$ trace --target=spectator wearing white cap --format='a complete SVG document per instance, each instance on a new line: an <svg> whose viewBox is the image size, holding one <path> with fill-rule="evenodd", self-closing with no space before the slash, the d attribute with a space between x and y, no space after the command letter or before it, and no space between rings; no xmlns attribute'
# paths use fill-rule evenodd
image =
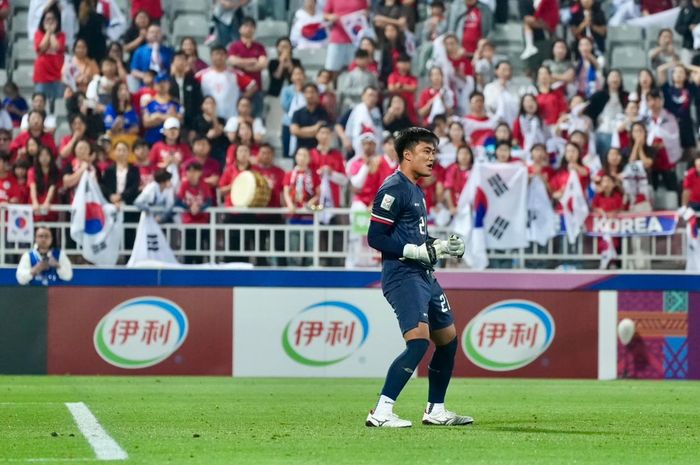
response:
<svg viewBox="0 0 700 465"><path fill-rule="evenodd" d="M179 165L193 156L188 144L180 142L180 121L174 117L168 117L165 121L161 130L162 135L162 139L154 144L151 149L149 156L150 165L158 169L167 169L173 176L172 184L176 187L179 183Z"/></svg>

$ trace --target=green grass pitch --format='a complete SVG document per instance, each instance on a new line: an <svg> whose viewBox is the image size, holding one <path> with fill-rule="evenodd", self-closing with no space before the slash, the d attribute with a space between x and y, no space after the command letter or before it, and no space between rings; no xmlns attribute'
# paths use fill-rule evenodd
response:
<svg viewBox="0 0 700 465"><path fill-rule="evenodd" d="M700 382L486 380L454 379L448 393L448 408L476 417L472 427L425 427L419 421L427 390L426 379L411 380L396 406L397 413L414 421L414 428L403 430L366 428L363 421L381 386L381 380L353 379L250 379L181 377L0 377L0 463L82 463L99 463L63 403L84 401L107 431L130 456L125 464L442 464L700 464Z"/></svg>

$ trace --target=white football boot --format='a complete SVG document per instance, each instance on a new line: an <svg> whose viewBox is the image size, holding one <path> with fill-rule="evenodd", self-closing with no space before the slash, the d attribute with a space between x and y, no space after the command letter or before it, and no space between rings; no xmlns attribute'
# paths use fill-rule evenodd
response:
<svg viewBox="0 0 700 465"><path fill-rule="evenodd" d="M402 419L397 415L395 413L391 413L385 416L375 416L373 409L368 414L365 425L368 427L378 427L399 428L403 428L410 427L413 425L410 421Z"/></svg>
<svg viewBox="0 0 700 465"><path fill-rule="evenodd" d="M425 411L422 418L422 422L424 425L451 426L470 425L474 422L473 418L469 416L462 416L447 410L442 410L438 412L434 411L431 412Z"/></svg>

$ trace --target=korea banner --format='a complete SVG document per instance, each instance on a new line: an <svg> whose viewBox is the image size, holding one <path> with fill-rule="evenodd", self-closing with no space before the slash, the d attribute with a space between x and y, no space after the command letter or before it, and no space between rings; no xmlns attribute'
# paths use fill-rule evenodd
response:
<svg viewBox="0 0 700 465"><path fill-rule="evenodd" d="M12 242L27 243L31 243L33 239L33 234L34 228L32 207L27 205L8 205L7 241Z"/></svg>
<svg viewBox="0 0 700 465"><path fill-rule="evenodd" d="M113 205L106 201L95 179L89 172L85 170L76 189L75 194L71 207L71 216L70 237L82 247L82 256L87 260L96 265L114 266L117 262L123 230L123 212Z"/></svg>
<svg viewBox="0 0 700 465"><path fill-rule="evenodd" d="M589 214L589 208L578 176L575 171L571 171L560 202L563 208L564 225L566 230L568 241L571 244L575 243L578 236Z"/></svg>
<svg viewBox="0 0 700 465"><path fill-rule="evenodd" d="M144 262L156 262L174 264L178 264L177 260L160 227L151 214L142 211L138 226L131 256L126 267L135 267Z"/></svg>
<svg viewBox="0 0 700 465"><path fill-rule="evenodd" d="M361 40L365 37L372 37L374 34L368 20L365 10L359 10L342 16L339 18L341 25L355 47L358 47Z"/></svg>
<svg viewBox="0 0 700 465"><path fill-rule="evenodd" d="M624 237L657 236L669 236L674 234L677 228L679 217L679 213L675 211L657 211L653 212L641 212L619 213L614 216L606 216L594 214L589 215L585 222L586 235L596 237Z"/></svg>

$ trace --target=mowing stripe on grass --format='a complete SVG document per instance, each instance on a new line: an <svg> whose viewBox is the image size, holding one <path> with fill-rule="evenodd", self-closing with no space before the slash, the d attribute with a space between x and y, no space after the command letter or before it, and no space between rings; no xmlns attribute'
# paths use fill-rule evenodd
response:
<svg viewBox="0 0 700 465"><path fill-rule="evenodd" d="M72 415L78 427L94 451L98 460L127 460L128 454L119 445L104 429L86 405L81 401L76 403L64 403Z"/></svg>

